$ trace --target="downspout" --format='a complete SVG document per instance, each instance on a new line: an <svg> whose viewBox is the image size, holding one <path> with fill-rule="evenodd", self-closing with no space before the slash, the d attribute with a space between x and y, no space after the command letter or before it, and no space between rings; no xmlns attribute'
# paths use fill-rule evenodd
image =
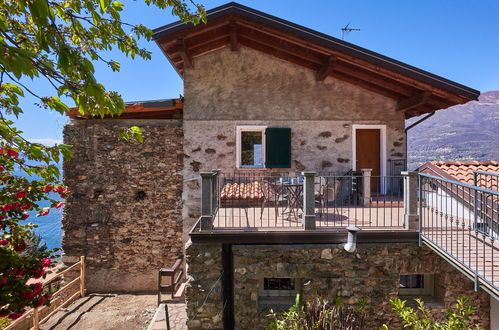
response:
<svg viewBox="0 0 499 330"><path fill-rule="evenodd" d="M222 292L223 314L223 325L225 330L230 330L234 329L234 296L233 267L233 259L232 244L222 244L222 269L223 273L222 280Z"/></svg>
<svg viewBox="0 0 499 330"><path fill-rule="evenodd" d="M408 157L408 140L407 131L411 129L417 125L423 122L431 117L435 114L435 110L424 117L418 120L404 129L405 137L405 141L406 159L406 166L405 170L409 170L407 169Z"/></svg>
<svg viewBox="0 0 499 330"><path fill-rule="evenodd" d="M407 133L407 131L419 124L433 116L435 114L435 110L434 112L432 112L426 116L415 122L406 128L405 128L404 132Z"/></svg>

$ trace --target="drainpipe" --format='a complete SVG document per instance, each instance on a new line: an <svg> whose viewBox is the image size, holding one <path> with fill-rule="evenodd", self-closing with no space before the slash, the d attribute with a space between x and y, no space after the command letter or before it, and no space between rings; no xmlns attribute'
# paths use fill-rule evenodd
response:
<svg viewBox="0 0 499 330"><path fill-rule="evenodd" d="M405 128L404 132L407 133L407 131L419 124L433 116L435 113L435 111L428 114L428 115L415 122L406 128Z"/></svg>
<svg viewBox="0 0 499 330"><path fill-rule="evenodd" d="M352 253L356 250L357 236L357 232L361 229L355 226L349 226L345 228L348 231L347 242L344 246L345 251Z"/></svg>
<svg viewBox="0 0 499 330"><path fill-rule="evenodd" d="M233 259L232 244L222 244L222 269L223 273L222 280L222 292L223 314L223 325L225 330L230 330L234 329L234 293L233 270Z"/></svg>
<svg viewBox="0 0 499 330"><path fill-rule="evenodd" d="M411 129L421 123L433 116L435 114L435 110L424 117L418 120L412 124L405 128L404 132L406 135L405 141L406 159L406 166L405 170L407 171L408 170L407 166L408 160L408 140L407 131Z"/></svg>

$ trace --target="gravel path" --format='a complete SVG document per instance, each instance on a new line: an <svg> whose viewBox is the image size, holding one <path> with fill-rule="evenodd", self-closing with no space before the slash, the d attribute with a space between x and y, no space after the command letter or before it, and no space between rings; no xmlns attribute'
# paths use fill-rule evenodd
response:
<svg viewBox="0 0 499 330"><path fill-rule="evenodd" d="M156 310L157 296L150 294L91 294L88 296L77 300L64 309L58 312L45 323L41 325L41 329L45 330L86 329L98 330L125 329L146 329L151 321Z"/></svg>

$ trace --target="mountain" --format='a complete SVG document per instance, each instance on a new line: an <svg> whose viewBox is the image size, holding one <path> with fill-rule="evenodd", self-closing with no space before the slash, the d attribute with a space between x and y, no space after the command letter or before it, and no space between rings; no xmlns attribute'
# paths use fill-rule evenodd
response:
<svg viewBox="0 0 499 330"><path fill-rule="evenodd" d="M499 160L499 90L481 93L478 101L471 101L465 104L451 107L447 109L438 111L431 117L408 131L408 169L414 169L425 162L441 160L455 161L462 160L475 160L480 161ZM424 115L407 121L406 126L423 117Z"/></svg>

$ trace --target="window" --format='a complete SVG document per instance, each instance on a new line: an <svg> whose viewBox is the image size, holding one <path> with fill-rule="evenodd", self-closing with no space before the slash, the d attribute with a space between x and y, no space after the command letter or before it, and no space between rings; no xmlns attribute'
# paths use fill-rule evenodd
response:
<svg viewBox="0 0 499 330"><path fill-rule="evenodd" d="M266 127L262 126L239 126L237 129L237 168L264 168L265 162L265 131Z"/></svg>
<svg viewBox="0 0 499 330"><path fill-rule="evenodd" d="M399 295L421 295L432 296L434 293L434 284L433 275L427 274L410 274L408 275L400 275Z"/></svg>
<svg viewBox="0 0 499 330"><path fill-rule="evenodd" d="M293 305L297 294L299 293L300 283L299 279L293 278L263 278L260 284L259 295L259 305L261 309L272 309L278 311L283 311L288 309L292 305Z"/></svg>
<svg viewBox="0 0 499 330"><path fill-rule="evenodd" d="M291 168L291 128L268 128L264 126L237 126L237 132L236 150L237 149L236 163L237 168L245 169L274 168Z"/></svg>

